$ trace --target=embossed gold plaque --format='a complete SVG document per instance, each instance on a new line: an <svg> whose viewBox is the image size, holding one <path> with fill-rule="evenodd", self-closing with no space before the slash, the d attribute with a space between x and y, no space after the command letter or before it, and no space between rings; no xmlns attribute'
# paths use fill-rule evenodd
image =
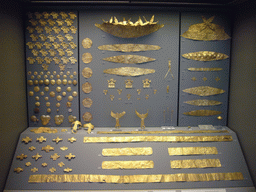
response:
<svg viewBox="0 0 256 192"><path fill-rule="evenodd" d="M154 168L154 162L152 161L147 160L143 161L103 161L102 164L102 169L143 169Z"/></svg>
<svg viewBox="0 0 256 192"><path fill-rule="evenodd" d="M87 64L91 62L92 61L92 57L91 53L84 53L82 56L82 61Z"/></svg>
<svg viewBox="0 0 256 192"><path fill-rule="evenodd" d="M88 82L87 82L82 85L82 89L84 93L90 93L92 91L92 87L90 83Z"/></svg>
<svg viewBox="0 0 256 192"><path fill-rule="evenodd" d="M151 147L143 147L141 148L107 148L102 150L102 155L105 156L129 156L146 155L152 155L153 153L153 151Z"/></svg>
<svg viewBox="0 0 256 192"><path fill-rule="evenodd" d="M86 98L84 99L83 99L82 103L84 107L89 108L90 108L93 103L93 102L90 98Z"/></svg>
<svg viewBox="0 0 256 192"><path fill-rule="evenodd" d="M83 69L82 73L83 77L88 78L90 78L91 77L93 73L91 69L87 67Z"/></svg>
<svg viewBox="0 0 256 192"><path fill-rule="evenodd" d="M212 100L203 99L199 99L197 100L186 101L183 103L191 104L189 105L202 106L210 106L219 105L223 103L218 101Z"/></svg>
<svg viewBox="0 0 256 192"><path fill-rule="evenodd" d="M185 115L196 116L209 116L218 115L222 113L221 111L209 110L196 110L192 111L182 113Z"/></svg>
<svg viewBox="0 0 256 192"><path fill-rule="evenodd" d="M111 74L123 76L139 76L148 74L155 73L155 70L153 69L149 69L133 67L123 67L119 68L112 68L104 70L103 72L107 74Z"/></svg>
<svg viewBox="0 0 256 192"><path fill-rule="evenodd" d="M82 46L86 49L91 48L92 44L92 40L90 38L86 38L82 40Z"/></svg>
<svg viewBox="0 0 256 192"><path fill-rule="evenodd" d="M217 148L215 147L177 147L173 148L168 148L168 152L170 156L179 155L205 155L214 154L218 154Z"/></svg>
<svg viewBox="0 0 256 192"><path fill-rule="evenodd" d="M89 112L85 112L83 115L83 120L86 122L90 122L93 118L91 113Z"/></svg>
<svg viewBox="0 0 256 192"><path fill-rule="evenodd" d="M137 52L144 51L157 50L161 49L161 47L156 45L137 44L114 44L110 45L102 45L98 47L98 49L103 50L112 51L129 52Z"/></svg>
<svg viewBox="0 0 256 192"><path fill-rule="evenodd" d="M221 167L221 164L219 159L191 159L187 160L178 160L170 161L171 167L172 168L199 168L216 167Z"/></svg>
<svg viewBox="0 0 256 192"><path fill-rule="evenodd" d="M209 61L220 60L227 59L229 56L225 54L221 53L219 53L211 51L198 51L200 52L195 52L183 54L182 56L185 58L193 60L202 61Z"/></svg>
<svg viewBox="0 0 256 192"><path fill-rule="evenodd" d="M154 58L146 57L147 56L133 55L117 55L119 56L115 56L104 58L103 59L103 60L112 62L119 63L132 64L143 63L152 61L156 60Z"/></svg>
<svg viewBox="0 0 256 192"><path fill-rule="evenodd" d="M224 93L225 91L221 89L207 86L198 86L200 87L196 87L185 89L182 91L184 92L196 95L203 96L208 96L220 94Z"/></svg>

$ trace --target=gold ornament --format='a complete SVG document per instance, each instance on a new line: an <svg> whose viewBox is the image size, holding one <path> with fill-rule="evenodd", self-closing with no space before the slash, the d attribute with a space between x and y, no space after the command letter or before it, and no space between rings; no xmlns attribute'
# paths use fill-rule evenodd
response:
<svg viewBox="0 0 256 192"><path fill-rule="evenodd" d="M66 158L69 160L73 159L71 158L76 158L74 157L76 156L71 154L73 153L69 153L69 155L65 155L65 159Z"/></svg>
<svg viewBox="0 0 256 192"><path fill-rule="evenodd" d="M106 81L108 81L108 88L115 88L116 79L115 81L112 77L111 79Z"/></svg>
<svg viewBox="0 0 256 192"><path fill-rule="evenodd" d="M72 122L71 126L72 125L74 126L71 128L72 130L71 129L72 133L77 133L78 129L80 129L82 126L81 122L77 120L73 122Z"/></svg>
<svg viewBox="0 0 256 192"><path fill-rule="evenodd" d="M222 120L224 118L220 116L217 117L218 120Z"/></svg>
<svg viewBox="0 0 256 192"><path fill-rule="evenodd" d="M18 168L14 168L14 172L19 173L23 171L23 168L19 167Z"/></svg>
<svg viewBox="0 0 256 192"><path fill-rule="evenodd" d="M171 70L171 60L168 60L168 68L169 68L164 78L165 79L169 73L170 72L173 79L174 79L174 77Z"/></svg>
<svg viewBox="0 0 256 192"><path fill-rule="evenodd" d="M37 154L32 156L32 158L36 160L36 161L40 158L42 158L42 156L41 154L40 156L38 152Z"/></svg>
<svg viewBox="0 0 256 192"><path fill-rule="evenodd" d="M189 71L219 71L223 70L223 68L188 68Z"/></svg>
<svg viewBox="0 0 256 192"><path fill-rule="evenodd" d="M198 51L200 52L195 52L183 54L182 56L185 58L193 60L202 61L209 61L220 60L227 59L229 56L225 54L221 53L214 52L210 51Z"/></svg>
<svg viewBox="0 0 256 192"><path fill-rule="evenodd" d="M71 143L76 142L77 139L73 137L72 137L67 140Z"/></svg>
<svg viewBox="0 0 256 192"><path fill-rule="evenodd" d="M82 44L83 48L87 49L90 48L91 48L92 44L92 40L90 38L86 38L82 40Z"/></svg>
<svg viewBox="0 0 256 192"><path fill-rule="evenodd" d="M58 163L59 168L60 167L63 167L65 164L62 162Z"/></svg>
<svg viewBox="0 0 256 192"><path fill-rule="evenodd" d="M53 151L54 151L54 147L53 147L49 145L48 145L44 147L42 147L42 151L44 151L48 153L48 152Z"/></svg>
<svg viewBox="0 0 256 192"><path fill-rule="evenodd" d="M54 160L54 161L58 159L59 157L60 159L60 155L59 155L56 153L55 153L49 157Z"/></svg>
<svg viewBox="0 0 256 192"><path fill-rule="evenodd" d="M47 125L49 122L51 118L49 115L42 115L40 119L41 119L42 123L42 125Z"/></svg>
<svg viewBox="0 0 256 192"><path fill-rule="evenodd" d="M112 110L111 112L111 116L116 119L116 123L115 128L119 129L120 127L119 118L120 118L126 114L126 112L124 111L121 113L114 113Z"/></svg>
<svg viewBox="0 0 256 192"><path fill-rule="evenodd" d="M103 90L103 93L106 95L108 92L108 90Z"/></svg>
<svg viewBox="0 0 256 192"><path fill-rule="evenodd" d="M210 116L217 115L222 113L221 111L209 110L196 110L192 111L182 113L185 115L196 116Z"/></svg>
<svg viewBox="0 0 256 192"><path fill-rule="evenodd" d="M153 69L149 69L133 67L122 67L120 68L115 68L105 69L103 72L107 74L111 74L123 76L138 76L145 75L153 73L155 73L155 70Z"/></svg>
<svg viewBox="0 0 256 192"><path fill-rule="evenodd" d="M49 164L45 163L40 164L44 167L45 167Z"/></svg>
<svg viewBox="0 0 256 192"><path fill-rule="evenodd" d="M122 91L122 89L117 89L118 94L121 95Z"/></svg>
<svg viewBox="0 0 256 192"><path fill-rule="evenodd" d="M196 100L187 101L183 102L191 105L200 106L208 106L221 105L222 103L222 102L211 100L203 99L200 99Z"/></svg>
<svg viewBox="0 0 256 192"><path fill-rule="evenodd" d="M48 170L52 173L53 173L57 170L53 167Z"/></svg>
<svg viewBox="0 0 256 192"><path fill-rule="evenodd" d="M170 156L179 155L203 155L218 154L217 148L215 147L176 147L174 148L168 148L168 152Z"/></svg>
<svg viewBox="0 0 256 192"><path fill-rule="evenodd" d="M75 121L76 121L76 116L70 115L68 117L69 123L71 123Z"/></svg>
<svg viewBox="0 0 256 192"><path fill-rule="evenodd" d="M135 110L136 115L141 119L141 129L145 129L144 119L148 116L148 109L146 114L140 114L136 111L138 110Z"/></svg>
<svg viewBox="0 0 256 192"><path fill-rule="evenodd" d="M94 129L94 125L90 124L92 123L88 123L83 125L84 128L88 128L87 133L90 134L92 129Z"/></svg>
<svg viewBox="0 0 256 192"><path fill-rule="evenodd" d="M82 103L84 107L89 108L90 108L93 103L93 102L90 98L86 98L84 99L83 99Z"/></svg>
<svg viewBox="0 0 256 192"><path fill-rule="evenodd" d="M190 26L188 30L181 35L182 37L194 40L201 40L205 41L218 40L225 40L230 39L229 35L225 33L224 28L216 24L213 24L212 22L214 18L214 16L208 19L206 19L203 15L202 17L203 23L195 24Z"/></svg>
<svg viewBox="0 0 256 192"><path fill-rule="evenodd" d="M57 125L58 125L62 124L64 120L64 116L62 115L56 115L54 118L56 126Z"/></svg>
<svg viewBox="0 0 256 192"><path fill-rule="evenodd" d="M147 155L152 155L153 153L153 149L150 147L144 147L142 148L107 148L102 150L102 155L105 156L130 156Z"/></svg>
<svg viewBox="0 0 256 192"><path fill-rule="evenodd" d="M117 55L119 56L115 56L104 58L103 59L103 60L112 62L119 63L132 64L143 63L152 61L156 60L154 58L146 57L147 56L133 55Z"/></svg>
<svg viewBox="0 0 256 192"><path fill-rule="evenodd" d="M64 146L59 148L63 151L65 151L69 148Z"/></svg>
<svg viewBox="0 0 256 192"><path fill-rule="evenodd" d="M68 168L64 169L64 172L68 172L68 173L72 171L72 169L71 168Z"/></svg>
<svg viewBox="0 0 256 192"><path fill-rule="evenodd" d="M219 159L190 159L186 160L178 160L170 161L171 167L172 168L202 168L217 167L221 167L221 164Z"/></svg>
<svg viewBox="0 0 256 192"><path fill-rule="evenodd" d="M89 112L85 112L83 115L83 120L86 122L90 122L93 118L92 114Z"/></svg>
<svg viewBox="0 0 256 192"><path fill-rule="evenodd" d="M137 52L144 51L157 50L161 49L161 47L156 45L137 44L114 44L110 45L103 45L98 47L98 49L102 50L113 51L130 52Z"/></svg>
<svg viewBox="0 0 256 192"><path fill-rule="evenodd" d="M39 133L57 133L58 132L57 129L53 129L46 127L38 127L40 128L31 129L30 131L38 134Z"/></svg>
<svg viewBox="0 0 256 192"><path fill-rule="evenodd" d="M146 79L142 81L143 85L143 88L150 88L150 86L151 80L147 79Z"/></svg>
<svg viewBox="0 0 256 192"><path fill-rule="evenodd" d="M82 61L86 64L90 63L92 61L92 57L91 53L84 53L82 56Z"/></svg>
<svg viewBox="0 0 256 192"><path fill-rule="evenodd" d="M38 143L46 142L46 137L45 139L42 135L39 139L38 137L36 141L40 142Z"/></svg>
<svg viewBox="0 0 256 192"><path fill-rule="evenodd" d="M140 96L141 90L142 89L137 89L138 96L139 94Z"/></svg>
<svg viewBox="0 0 256 192"><path fill-rule="evenodd" d="M16 157L16 158L20 160L26 159L27 157L27 155L23 154L20 155Z"/></svg>
<svg viewBox="0 0 256 192"><path fill-rule="evenodd" d="M170 131L113 131L98 131L97 134L187 134L204 133L229 133L229 131L225 130L190 130L186 131L182 130L174 130Z"/></svg>
<svg viewBox="0 0 256 192"><path fill-rule="evenodd" d="M53 142L57 142L55 143L57 144L64 139L57 137L57 138L52 140Z"/></svg>
<svg viewBox="0 0 256 192"><path fill-rule="evenodd" d="M91 77L93 73L91 69L87 67L83 69L82 73L83 77L88 78L90 78Z"/></svg>
<svg viewBox="0 0 256 192"><path fill-rule="evenodd" d="M82 89L84 93L90 93L92 90L92 85L88 82L87 82L82 85Z"/></svg>
<svg viewBox="0 0 256 192"><path fill-rule="evenodd" d="M103 161L102 164L102 169L143 169L154 168L154 163L155 162L146 160L147 161Z"/></svg>
<svg viewBox="0 0 256 192"><path fill-rule="evenodd" d="M111 102L112 101L114 100L114 95L110 95Z"/></svg>
<svg viewBox="0 0 256 192"><path fill-rule="evenodd" d="M133 88L133 80L129 79L125 80L125 88Z"/></svg>
<svg viewBox="0 0 256 192"><path fill-rule="evenodd" d="M34 146L32 146L28 148L30 149L28 150L32 151L36 149Z"/></svg>
<svg viewBox="0 0 256 192"><path fill-rule="evenodd" d="M198 86L200 87L196 87L185 89L182 91L190 94L192 94L202 96L208 96L220 94L224 93L225 91L221 89L211 87L207 86Z"/></svg>
<svg viewBox="0 0 256 192"><path fill-rule="evenodd" d="M27 162L25 165L28 167L32 165L31 162Z"/></svg>
<svg viewBox="0 0 256 192"><path fill-rule="evenodd" d="M157 22L154 22L154 14L150 20L151 21L147 21L144 16L145 22L142 21L140 17L139 18L134 24L131 20L126 21L124 18L122 22L119 22L116 17L112 18L108 21L104 21L103 24L96 24L94 25L103 31L111 34L111 35L123 38L135 38L151 34L151 33L155 32L164 26L163 24L161 25L157 24Z"/></svg>
<svg viewBox="0 0 256 192"><path fill-rule="evenodd" d="M127 94L127 99L130 100L131 96L131 94Z"/></svg>

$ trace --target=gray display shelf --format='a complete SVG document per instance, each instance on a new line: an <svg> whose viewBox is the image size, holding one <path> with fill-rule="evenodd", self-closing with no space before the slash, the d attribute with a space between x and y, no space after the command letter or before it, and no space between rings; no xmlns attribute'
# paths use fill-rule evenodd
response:
<svg viewBox="0 0 256 192"><path fill-rule="evenodd" d="M65 127L57 128L58 133L41 133L37 134L30 131L34 127L30 127L21 134L11 167L5 188L5 192L16 191L59 191L63 190L82 191L95 191L126 190L130 191L134 190L151 191L173 191L177 192L210 191L221 192L228 191L253 191L254 189L236 134L227 127L213 127L217 130L227 130L229 133L220 133L160 134L143 134L143 136L211 136L229 135L233 137L233 141L225 142L178 142L174 143L168 142L146 142L124 143L83 143L84 137L94 137L139 136L142 134L97 134L97 131L110 131L111 128L95 128L90 135L84 130L79 130L77 134L71 134L71 128ZM126 184L90 183L28 183L30 175L43 174L56 174L61 175L65 174L89 174L112 175L131 175L193 173L227 173L230 172L242 172L244 180L228 181L187 182L153 183ZM105 161L126 160L154 160L154 169L128 170L106 170L101 168L101 162ZM206 159L219 159L222 166L218 168L174 169L170 168L170 160L195 159ZM107 148L121 148L123 147L152 147L154 153L149 156L128 156L106 157L102 156L102 149ZM179 156L169 156L168 151L169 147L216 147L219 153L215 155L201 155ZM176 127L171 130L201 130L197 127L188 128L184 127ZM47 145L54 147L53 151L47 152L40 150ZM29 136L33 140L26 144L21 139ZM49 157L57 152L60 157L55 161ZM161 131L160 126L146 129L150 131ZM19 173L13 172L16 167L23 167L23 171ZM121 128L122 131L134 131L139 128L127 128ZM28 155L26 159L20 160L16 157L22 154ZM36 161L32 156L37 154L38 153L43 156ZM76 157L70 160L64 156L71 153ZM64 139L58 143L51 141L58 137ZM72 168L72 172L68 173L63 172L66 167ZM41 143L36 140L42 136L47 140ZM78 139L72 143L67 140L72 137ZM64 146L69 147L65 152L59 149ZM66 165L62 167L57 166L61 161ZM39 170L33 173L31 169L35 167ZM52 167L57 170L53 173L49 171ZM32 151L28 149L33 145L36 149ZM31 162L31 166L26 166L26 162ZM42 163L47 163L47 167L43 167ZM68 130L62 133L62 129Z"/></svg>

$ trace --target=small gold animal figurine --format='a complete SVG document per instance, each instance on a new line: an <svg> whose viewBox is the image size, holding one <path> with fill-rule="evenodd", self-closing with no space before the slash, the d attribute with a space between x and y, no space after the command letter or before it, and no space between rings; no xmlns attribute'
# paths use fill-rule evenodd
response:
<svg viewBox="0 0 256 192"><path fill-rule="evenodd" d="M81 122L77 120L78 121L75 121L71 124L75 126L72 127L72 133L77 133L78 129L80 129L82 126Z"/></svg>
<svg viewBox="0 0 256 192"><path fill-rule="evenodd" d="M84 128L88 128L87 133L90 134L92 130L93 128L94 130L94 125L90 124L92 123L88 123L83 125Z"/></svg>
<svg viewBox="0 0 256 192"><path fill-rule="evenodd" d="M145 129L144 119L148 116L148 109L146 114L140 114L136 111L138 110L135 110L136 115L141 119L141 129Z"/></svg>
<svg viewBox="0 0 256 192"><path fill-rule="evenodd" d="M111 116L116 119L116 123L115 128L118 129L120 128L119 118L120 118L127 113L124 111L121 113L115 113L111 111Z"/></svg>

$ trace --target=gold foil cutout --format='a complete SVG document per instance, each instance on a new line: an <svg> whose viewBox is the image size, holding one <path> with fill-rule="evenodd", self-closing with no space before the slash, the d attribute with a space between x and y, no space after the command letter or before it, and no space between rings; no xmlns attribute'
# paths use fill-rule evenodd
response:
<svg viewBox="0 0 256 192"><path fill-rule="evenodd" d="M118 94L121 95L122 91L122 89L117 89Z"/></svg>
<svg viewBox="0 0 256 192"><path fill-rule="evenodd" d="M224 93L225 91L221 89L207 86L198 86L200 87L196 87L185 89L182 91L190 94L192 94L202 96L208 96L220 94Z"/></svg>
<svg viewBox="0 0 256 192"><path fill-rule="evenodd" d="M200 168L217 167L221 167L221 164L219 159L191 159L187 160L178 160L170 161L171 167L172 168Z"/></svg>
<svg viewBox="0 0 256 192"><path fill-rule="evenodd" d="M147 79L143 80L142 79L143 87L144 88L150 88L150 86L151 80Z"/></svg>
<svg viewBox="0 0 256 192"><path fill-rule="evenodd" d="M161 47L156 45L137 44L114 44L110 45L103 45L98 47L98 49L102 50L113 51L130 52L137 52L144 51L157 50L161 49Z"/></svg>
<svg viewBox="0 0 256 192"><path fill-rule="evenodd" d="M129 79L125 80L125 88L133 88L133 80Z"/></svg>
<svg viewBox="0 0 256 192"><path fill-rule="evenodd" d="M69 148L65 146L59 148L63 151L65 151Z"/></svg>
<svg viewBox="0 0 256 192"><path fill-rule="evenodd" d="M72 169L71 168L68 168L64 169L64 172L68 172L68 173L72 171Z"/></svg>
<svg viewBox="0 0 256 192"><path fill-rule="evenodd" d="M23 154L20 155L16 157L16 158L20 160L26 159L27 157L27 155Z"/></svg>
<svg viewBox="0 0 256 192"><path fill-rule="evenodd" d="M221 111L209 110L196 110L192 111L182 113L185 115L196 116L209 116L218 115L222 113Z"/></svg>
<svg viewBox="0 0 256 192"><path fill-rule="evenodd" d="M141 119L141 129L145 129L145 125L144 121L147 116L148 116L148 109L146 114L140 114L136 111L138 110L135 110L136 115Z"/></svg>
<svg viewBox="0 0 256 192"><path fill-rule="evenodd" d="M36 160L36 161L40 158L42 158L42 154L41 156L38 152L37 154L32 156L32 158Z"/></svg>
<svg viewBox="0 0 256 192"><path fill-rule="evenodd" d="M88 129L87 132L89 135L91 132L93 128L94 130L94 125L90 123L86 123L88 124L84 124L83 127Z"/></svg>
<svg viewBox="0 0 256 192"><path fill-rule="evenodd" d="M203 99L199 99L197 100L186 101L183 103L191 104L189 105L202 106L211 106L220 105L223 103L218 101L212 100Z"/></svg>
<svg viewBox="0 0 256 192"><path fill-rule="evenodd" d="M208 19L207 19L203 16L202 15L203 23L200 23L192 25L189 27L188 31L184 32L181 36L185 38L196 40L210 41L213 40L225 40L230 39L229 35L225 33L225 32L222 26L215 24L212 23L214 16Z"/></svg>
<svg viewBox="0 0 256 192"><path fill-rule="evenodd" d="M104 58L103 59L103 60L112 62L119 63L132 64L143 63L152 61L156 60L154 58L146 57L147 56L133 55L117 55L119 56L115 56Z"/></svg>
<svg viewBox="0 0 256 192"><path fill-rule="evenodd" d="M115 88L116 79L115 81L112 77L111 79L106 81L108 81L108 88Z"/></svg>
<svg viewBox="0 0 256 192"><path fill-rule="evenodd" d="M146 155L152 155L153 153L153 151L151 147L144 147L142 148L107 148L102 150L102 155L105 156L129 156Z"/></svg>
<svg viewBox="0 0 256 192"><path fill-rule="evenodd" d="M154 14L150 20L151 21L147 21L144 16L145 22L142 21L140 17L139 18L134 24L131 20L126 21L124 18L122 22L119 22L116 17L112 18L108 21L104 21L103 24L96 24L94 25L103 31L115 36L123 38L135 38L143 36L148 35L158 30L164 26L163 24L161 25L157 24L157 22L154 22Z"/></svg>
<svg viewBox="0 0 256 192"><path fill-rule="evenodd" d="M46 138L45 138L42 136L38 138L37 139L36 141L40 142L38 143L46 142Z"/></svg>
<svg viewBox="0 0 256 192"><path fill-rule="evenodd" d="M115 68L105 69L103 72L107 74L111 74L123 76L138 76L145 75L153 73L155 73L155 70L153 69L149 69L133 67L122 67L120 68Z"/></svg>
<svg viewBox="0 0 256 192"><path fill-rule="evenodd" d="M90 98L86 98L84 99L83 99L82 103L84 107L89 108L90 108L93 103L93 102Z"/></svg>
<svg viewBox="0 0 256 192"><path fill-rule="evenodd" d="M67 140L71 143L76 142L77 139L73 137L72 137Z"/></svg>
<svg viewBox="0 0 256 192"><path fill-rule="evenodd" d="M87 82L82 85L82 89L84 93L90 93L92 91L92 87L90 83L88 82Z"/></svg>
<svg viewBox="0 0 256 192"><path fill-rule="evenodd" d="M172 130L170 131L114 131L116 132L110 131L98 131L97 134L174 134L172 133L179 134L187 134L204 133L227 133L230 131L224 130L186 130L188 131L182 130Z"/></svg>
<svg viewBox="0 0 256 192"><path fill-rule="evenodd" d="M58 163L59 168L60 167L63 167L65 164L62 162Z"/></svg>
<svg viewBox="0 0 256 192"><path fill-rule="evenodd" d="M54 160L54 161L58 159L59 157L60 159L60 155L57 154L59 153L55 153L49 157ZM56 171L56 170L55 169L55 171Z"/></svg>
<svg viewBox="0 0 256 192"><path fill-rule="evenodd" d="M38 170L39 169L35 167L31 169L31 172L37 172Z"/></svg>
<svg viewBox="0 0 256 192"><path fill-rule="evenodd" d="M75 159L75 155L72 155L72 153L67 154L69 155L65 155L65 159L66 158L69 160L73 159L74 157Z"/></svg>
<svg viewBox="0 0 256 192"><path fill-rule="evenodd" d="M169 93L169 85L167 85L166 90L167 93Z"/></svg>
<svg viewBox="0 0 256 192"><path fill-rule="evenodd" d="M131 94L127 94L127 96L126 96L129 101L131 97Z"/></svg>
<svg viewBox="0 0 256 192"><path fill-rule="evenodd" d="M185 58L193 60L202 61L209 61L220 60L227 59L229 56L225 54L221 53L214 52L210 51L198 51L200 52L195 52L183 54L182 56Z"/></svg>
<svg viewBox="0 0 256 192"><path fill-rule="evenodd" d="M48 170L52 173L56 172L56 169L53 167Z"/></svg>
<svg viewBox="0 0 256 192"><path fill-rule="evenodd" d="M30 142L32 142L32 138L31 138L27 136L24 138L22 138L22 142L26 143L26 144Z"/></svg>
<svg viewBox="0 0 256 192"><path fill-rule="evenodd" d="M40 164L43 166L41 167L45 167L49 164L45 163Z"/></svg>
<svg viewBox="0 0 256 192"><path fill-rule="evenodd" d="M93 118L92 114L89 112L85 112L83 115L83 120L86 122L90 122Z"/></svg>
<svg viewBox="0 0 256 192"><path fill-rule="evenodd" d="M102 164L102 169L143 169L154 168L154 162L152 161L147 160L143 161L103 161Z"/></svg>
<svg viewBox="0 0 256 192"><path fill-rule="evenodd" d="M44 174L30 175L28 182L31 183L127 183L125 184L132 183L157 183L178 182L182 182L215 181L223 181L240 180L244 180L243 174L240 172L231 172L227 173L202 173L198 174L194 173L188 173L168 174L146 175L104 175L82 174L77 174L71 175L67 174L61 175L55 175L51 174L51 175Z"/></svg>
<svg viewBox="0 0 256 192"><path fill-rule="evenodd" d="M77 133L78 129L80 129L82 126L81 122L77 120L77 121L72 122L71 126L72 125L73 125L72 130L71 129L72 133Z"/></svg>
<svg viewBox="0 0 256 192"><path fill-rule="evenodd" d="M56 139L52 139L53 142L57 142L55 143L57 144L64 139L60 138L59 139L59 135Z"/></svg>
<svg viewBox="0 0 256 192"><path fill-rule="evenodd" d="M54 151L54 147L53 147L49 145L48 145L44 147L43 146L41 150L47 152L47 153L51 151Z"/></svg>
<svg viewBox="0 0 256 192"><path fill-rule="evenodd" d="M114 113L112 110L111 112L111 116L116 119L116 123L115 128L119 129L120 127L119 119L127 113L124 111L121 113Z"/></svg>
<svg viewBox="0 0 256 192"><path fill-rule="evenodd" d="M140 96L141 90L142 89L137 89L138 96L139 94Z"/></svg>
<svg viewBox="0 0 256 192"><path fill-rule="evenodd" d="M62 115L56 115L54 118L56 126L57 125L58 125L62 124L64 120L64 116Z"/></svg>
<svg viewBox="0 0 256 192"><path fill-rule="evenodd" d="M91 48L92 44L92 40L90 38L86 38L82 40L82 44L83 48L87 49L90 48Z"/></svg>
<svg viewBox="0 0 256 192"><path fill-rule="evenodd" d="M18 173L23 172L23 168L19 167L15 168L14 167L14 172Z"/></svg>
<svg viewBox="0 0 256 192"><path fill-rule="evenodd" d="M59 131L57 129L53 129L46 127L38 127L40 128L35 128L30 130L30 131L38 134L39 133L56 133Z"/></svg>
<svg viewBox="0 0 256 192"><path fill-rule="evenodd" d="M224 69L222 68L188 68L189 71L199 71L197 72L204 71L220 71Z"/></svg>
<svg viewBox="0 0 256 192"><path fill-rule="evenodd" d="M228 135L223 135L219 136L136 136L116 137L84 137L84 143L121 143L140 142L216 142L231 141L233 140L232 136Z"/></svg>
<svg viewBox="0 0 256 192"><path fill-rule="evenodd" d="M91 77L93 73L91 69L87 67L83 69L82 73L83 77L88 78L90 78Z"/></svg>
<svg viewBox="0 0 256 192"><path fill-rule="evenodd" d="M205 155L214 154L218 154L217 148L215 147L177 147L173 148L168 148L168 152L170 156L181 155Z"/></svg>
<svg viewBox="0 0 256 192"><path fill-rule="evenodd" d="M84 53L82 56L82 61L87 64L91 62L92 61L92 57L91 53Z"/></svg>

